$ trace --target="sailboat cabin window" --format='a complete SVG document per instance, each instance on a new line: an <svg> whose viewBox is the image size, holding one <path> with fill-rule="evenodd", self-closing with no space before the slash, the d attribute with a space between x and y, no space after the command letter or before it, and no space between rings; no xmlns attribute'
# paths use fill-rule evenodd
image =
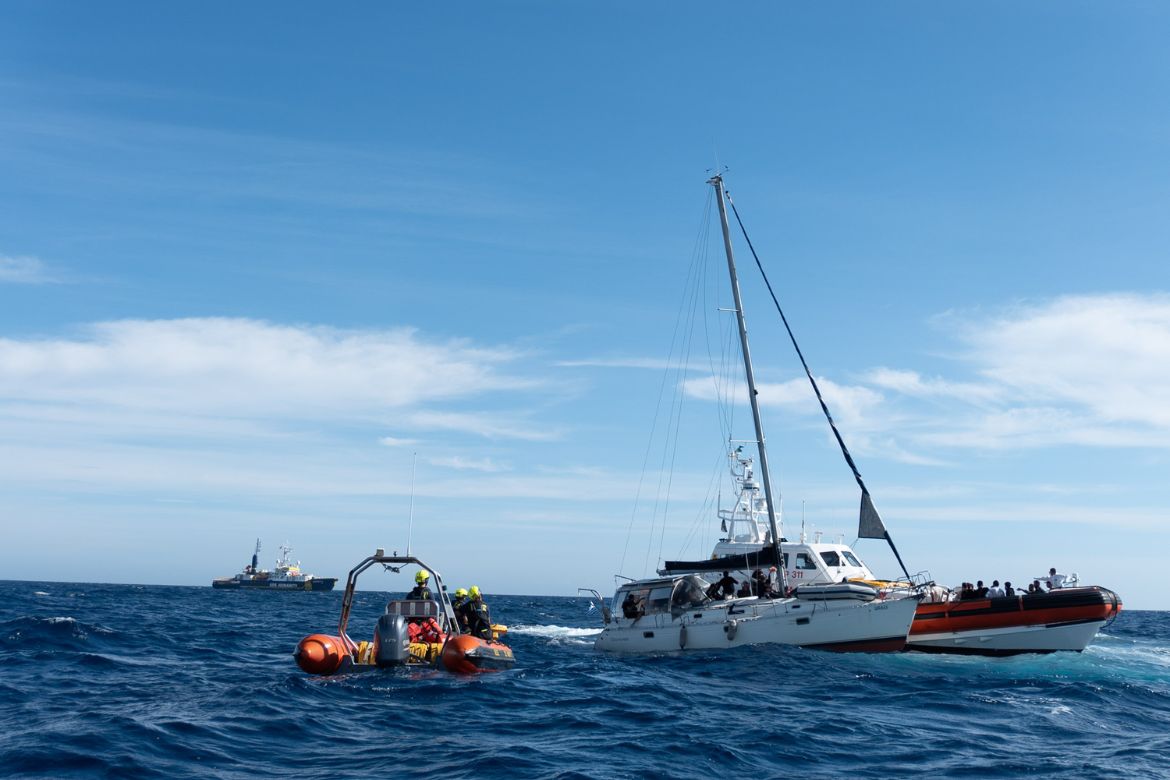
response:
<svg viewBox="0 0 1170 780"><path fill-rule="evenodd" d="M649 594L649 598L646 608L646 614L651 614L669 611L671 598L673 590L673 583L664 586L652 588Z"/></svg>
<svg viewBox="0 0 1170 780"><path fill-rule="evenodd" d="M823 551L820 553L821 557L827 566L832 567L837 567L841 566L841 559L837 552L829 550L831 551Z"/></svg>
<svg viewBox="0 0 1170 780"><path fill-rule="evenodd" d="M817 568L816 564L807 553L801 552L796 554L796 569L805 570L814 570Z"/></svg>

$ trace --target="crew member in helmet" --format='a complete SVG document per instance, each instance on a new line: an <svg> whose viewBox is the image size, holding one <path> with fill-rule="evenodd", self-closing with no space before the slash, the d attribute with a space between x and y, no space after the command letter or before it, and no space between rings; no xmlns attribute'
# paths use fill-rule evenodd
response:
<svg viewBox="0 0 1170 780"><path fill-rule="evenodd" d="M464 608L469 598L468 590L465 588L458 588L455 592L454 598L452 604L459 627L461 631L466 632L467 628L466 623L466 617L464 613Z"/></svg>
<svg viewBox="0 0 1170 780"><path fill-rule="evenodd" d="M484 639L492 639L490 611L483 599L479 587L473 585L468 592L468 600L464 605L462 612L466 620L467 631L472 635Z"/></svg>
<svg viewBox="0 0 1170 780"><path fill-rule="evenodd" d="M415 580L416 584L415 588L408 593L407 599L414 600L429 600L433 598L431 592L427 586L430 575L428 571L420 569L415 576Z"/></svg>

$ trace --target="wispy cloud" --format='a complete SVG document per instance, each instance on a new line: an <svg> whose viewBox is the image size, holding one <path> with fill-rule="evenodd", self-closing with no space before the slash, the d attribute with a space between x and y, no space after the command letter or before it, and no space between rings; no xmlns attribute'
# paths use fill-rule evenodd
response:
<svg viewBox="0 0 1170 780"><path fill-rule="evenodd" d="M459 456L428 458L428 464L460 470L469 470L487 473L495 473L511 471L512 467L508 464L498 463L489 458L470 459Z"/></svg>
<svg viewBox="0 0 1170 780"><path fill-rule="evenodd" d="M37 258L29 256L12 256L0 255L0 283L33 284L40 284L51 283L59 281L56 275L50 272L44 263Z"/></svg>
<svg viewBox="0 0 1170 780"><path fill-rule="evenodd" d="M1160 447L1170 445L1170 296L1158 293L1072 296L1014 306L995 313L948 314L938 322L956 335L954 377L926 375L908 368L878 367L862 373L857 383L845 384L820 376L817 381L832 414L853 450L902 462L943 465L953 461L947 451L970 449L1040 448L1066 444L1099 447ZM788 415L816 415L820 412L805 377L759 385L761 406L783 408ZM685 379L682 386L690 397L708 400L727 397L729 390L709 376ZM746 404L746 389L738 380L730 385L731 398Z"/></svg>
<svg viewBox="0 0 1170 780"><path fill-rule="evenodd" d="M631 357L629 358L589 358L557 361L553 364L560 367L613 368L628 368L654 370L665 370L678 367L664 359Z"/></svg>
<svg viewBox="0 0 1170 780"><path fill-rule="evenodd" d="M43 403L99 404L109 408L166 411L181 415L219 415L231 417L325 419L378 419L388 410L506 390L515 391L534 387L537 382L505 371L518 355L505 348L479 347L458 339L442 342L425 339L412 329L375 331L279 325L256 320L207 318L172 320L128 320L90 325L77 338L33 339L0 339L0 400Z"/></svg>
<svg viewBox="0 0 1170 780"><path fill-rule="evenodd" d="M388 447L409 447L418 444L419 440L406 438L400 438L389 436L385 436L378 439L379 443Z"/></svg>
<svg viewBox="0 0 1170 780"><path fill-rule="evenodd" d="M431 430L449 430L470 433L490 439L512 439L530 441L548 441L560 438L563 434L559 428L538 425L531 420L521 418L515 415L504 415L489 413L443 412L437 411L420 411L407 416L401 421L414 427Z"/></svg>

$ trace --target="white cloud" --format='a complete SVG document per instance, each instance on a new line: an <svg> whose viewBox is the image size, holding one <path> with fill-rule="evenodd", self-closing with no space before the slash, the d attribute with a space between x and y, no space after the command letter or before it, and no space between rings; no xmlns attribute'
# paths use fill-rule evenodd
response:
<svg viewBox="0 0 1170 780"><path fill-rule="evenodd" d="M0 255L0 283L41 284L57 281L42 261L34 257L26 256L12 256Z"/></svg>
<svg viewBox="0 0 1170 780"><path fill-rule="evenodd" d="M1025 403L1058 403L1080 408L1099 422L1130 422L1170 429L1170 295L1115 294L1096 296L1068 296L1043 304L1019 307L988 322L967 324L964 336L970 348L968 358L977 365L978 372L997 384L1011 388Z"/></svg>
<svg viewBox="0 0 1170 780"><path fill-rule="evenodd" d="M955 367L967 377L926 376L915 370L880 366L862 374L859 383L844 384L819 376L817 380L829 409L852 450L907 463L943 465L952 457L931 453L961 449L1031 448L1070 445L1101 447L1170 447L1170 295L1111 294L1095 296L1066 296L1049 301L1015 306L992 315L949 315L939 323L951 329L958 341ZM783 407L786 414L819 415L818 405L805 377L759 386L761 406ZM684 380L683 387L690 397L716 401L716 384L710 376ZM747 402L743 382L734 382L731 391L740 403Z"/></svg>
<svg viewBox="0 0 1170 780"><path fill-rule="evenodd" d="M1004 388L984 383L960 382L949 381L941 378L924 378L915 371L884 368L870 370L863 379L870 384L908 396L924 398L950 398L974 404L980 404L992 401L1002 396Z"/></svg>
<svg viewBox="0 0 1170 780"><path fill-rule="evenodd" d="M419 428L430 430L452 430L471 433L491 439L513 439L529 441L545 441L558 439L563 435L559 429L539 426L528 420L512 415L504 415L485 413L474 413L421 411L403 418L400 422Z"/></svg>
<svg viewBox="0 0 1170 780"><path fill-rule="evenodd" d="M75 339L0 339L0 399L10 402L76 404L171 413L183 416L322 419L377 419L390 410L504 390L515 391L533 387L536 382L503 372L520 354L504 349L477 347L465 341L432 342L408 328L377 331L277 325L256 320L208 318L152 321L131 320L94 324Z"/></svg>
<svg viewBox="0 0 1170 780"><path fill-rule="evenodd" d="M818 376L817 383L835 421L858 429L867 428L880 416L875 413L883 403L882 394L861 385L843 385ZM817 416L822 414L811 386L805 376L778 383L757 383L760 407L784 408L787 413ZM725 399L730 392L738 404L747 405L746 383L738 380L731 383L730 388L725 382L718 385L712 376L685 379L682 384L687 396L710 401Z"/></svg>
<svg viewBox="0 0 1170 780"><path fill-rule="evenodd" d="M512 467L507 464L497 463L489 458L484 458L476 460L464 458L460 456L429 458L427 462L432 465L460 470L470 470L488 473L495 473L511 471Z"/></svg>
<svg viewBox="0 0 1170 780"><path fill-rule="evenodd" d="M679 368L668 360L653 358L583 358L585 359L555 361L554 365L561 367L631 368L664 371Z"/></svg>
<svg viewBox="0 0 1170 780"><path fill-rule="evenodd" d="M378 439L379 443L388 447L408 447L418 444L419 440L393 437L389 436L385 436Z"/></svg>

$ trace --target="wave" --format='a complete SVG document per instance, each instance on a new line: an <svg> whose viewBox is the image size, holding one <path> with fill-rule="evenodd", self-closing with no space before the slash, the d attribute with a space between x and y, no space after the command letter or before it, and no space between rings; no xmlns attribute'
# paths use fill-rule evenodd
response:
<svg viewBox="0 0 1170 780"><path fill-rule="evenodd" d="M509 627L509 633L552 639L576 639L593 638L600 634L602 629L596 628L569 627L557 625L520 625Z"/></svg>
<svg viewBox="0 0 1170 780"><path fill-rule="evenodd" d="M108 635L116 634L114 630L98 624L82 622L71 616L38 617L34 616L23 616L0 622L0 636L4 636L7 642L15 643L20 642L75 640L87 640L91 634Z"/></svg>

